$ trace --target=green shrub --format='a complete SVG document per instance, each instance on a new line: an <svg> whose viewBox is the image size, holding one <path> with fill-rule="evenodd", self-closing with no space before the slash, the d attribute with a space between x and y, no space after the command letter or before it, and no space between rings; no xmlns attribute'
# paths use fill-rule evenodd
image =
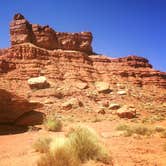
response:
<svg viewBox="0 0 166 166"><path fill-rule="evenodd" d="M33 145L33 149L34 147L35 151L42 153L45 153L49 151L49 145L51 141L51 138L47 137L45 137L37 139L35 143Z"/></svg>
<svg viewBox="0 0 166 166"><path fill-rule="evenodd" d="M78 125L78 126L71 128L72 129L68 132L67 136L70 142L72 148L79 159L83 162L90 159L95 160L99 160L104 162L108 162L109 158L108 156L108 152L105 149L101 144L99 141L97 134L91 129L85 126Z"/></svg>
<svg viewBox="0 0 166 166"><path fill-rule="evenodd" d="M45 126L46 130L51 131L55 131L56 132L61 131L62 127L62 123L60 119L59 119L55 116L52 115L47 117L46 118L44 121L44 128Z"/></svg>

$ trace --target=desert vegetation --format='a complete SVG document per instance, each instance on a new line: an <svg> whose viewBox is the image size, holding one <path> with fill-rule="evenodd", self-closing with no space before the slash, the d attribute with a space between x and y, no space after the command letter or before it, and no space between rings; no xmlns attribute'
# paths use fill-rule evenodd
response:
<svg viewBox="0 0 166 166"><path fill-rule="evenodd" d="M132 136L134 134L145 136L151 136L151 135L159 133L160 137L162 138L166 138L166 129L164 127L160 126L155 126L153 127L142 124L133 125L125 124L119 124L116 128L116 130L120 131L124 131L124 134L122 135L127 136Z"/></svg>
<svg viewBox="0 0 166 166"><path fill-rule="evenodd" d="M45 119L43 123L44 126L46 130L51 131L55 131L56 132L61 131L62 127L62 123L61 120L56 117L56 115L52 114L50 115L48 115Z"/></svg>
<svg viewBox="0 0 166 166"><path fill-rule="evenodd" d="M97 134L96 134L94 130L86 126L81 125L77 125L70 128L65 137L56 137L52 139L49 138L39 139L34 144L34 146L35 150L41 153L45 152L44 153L41 157L38 162L38 166L78 166L90 160L93 160L111 164L111 158L109 155L109 153L104 146L100 141Z"/></svg>

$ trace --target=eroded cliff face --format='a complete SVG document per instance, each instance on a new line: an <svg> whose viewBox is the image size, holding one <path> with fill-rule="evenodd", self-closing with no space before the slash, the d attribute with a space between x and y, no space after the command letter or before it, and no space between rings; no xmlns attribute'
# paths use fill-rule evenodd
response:
<svg viewBox="0 0 166 166"><path fill-rule="evenodd" d="M56 32L47 26L42 27L42 26L31 24L20 14L16 14L10 26L11 40L11 48L0 50L0 88L8 90L26 98L30 101L36 101L44 104L43 111L55 108L60 110L63 109L62 103L73 97L83 101L84 108L88 109L97 110L101 104L107 101L112 102L118 102L122 104L131 103L137 107L140 104L150 102L158 102L163 103L166 98L166 73L154 70L148 60L142 57L130 55L130 56L119 58L112 58L102 55L93 55L91 46L92 34L88 32L76 33L62 33ZM34 90L28 84L28 79L40 76L44 76L47 80L50 86L44 89ZM95 82L103 82L99 85L109 85L110 89L104 89L103 93L108 91L111 93L104 94L97 90L95 86Z"/></svg>
<svg viewBox="0 0 166 166"><path fill-rule="evenodd" d="M36 46L50 50L57 49L70 50L81 51L85 52L89 54L92 53L92 49L91 45L92 39L92 35L90 32L70 33L63 33L54 31L54 30L47 25L48 26L41 26L37 24L31 24L25 19L23 15L19 14L16 14L13 19L13 20L10 25L11 45L13 46L18 44L27 43L31 43L36 45Z"/></svg>
<svg viewBox="0 0 166 166"><path fill-rule="evenodd" d="M37 47L31 44L18 44L8 49L0 58L0 72L6 74L2 76L9 78L7 79L26 80L31 77L45 76L49 79L70 80L81 80L87 82L104 81L108 82L112 84L116 84L117 82L130 83L140 86L149 85L154 85L158 87L165 88L166 86L166 73L154 70L148 60L144 58L136 56L130 56L122 58L110 58L105 56L99 55L88 55L83 52L72 51L58 50L48 50Z"/></svg>

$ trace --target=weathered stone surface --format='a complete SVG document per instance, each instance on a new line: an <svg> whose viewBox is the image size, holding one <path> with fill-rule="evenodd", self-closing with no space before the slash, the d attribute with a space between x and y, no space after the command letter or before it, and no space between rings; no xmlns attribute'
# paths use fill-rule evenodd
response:
<svg viewBox="0 0 166 166"><path fill-rule="evenodd" d="M110 87L109 83L105 82L95 82L95 86L98 92L102 92L105 93L110 92Z"/></svg>
<svg viewBox="0 0 166 166"><path fill-rule="evenodd" d="M117 110L117 115L121 118L126 118L130 119L136 117L136 109L132 107L124 106L123 107Z"/></svg>
<svg viewBox="0 0 166 166"><path fill-rule="evenodd" d="M84 105L83 104L80 100L79 100L76 98L73 98L69 99L69 100L62 104L62 108L65 110L70 110L72 108L77 108Z"/></svg>
<svg viewBox="0 0 166 166"><path fill-rule="evenodd" d="M126 95L128 93L124 90L121 90L117 92L117 94L122 95Z"/></svg>
<svg viewBox="0 0 166 166"><path fill-rule="evenodd" d="M0 123L15 123L15 121L23 115L29 112L30 112L35 109L38 108L42 107L42 105L38 103L31 103L27 100L21 97L19 97L14 94L3 89L0 89ZM35 118L35 116L31 122L36 123ZM26 119L26 116L25 117Z"/></svg>
<svg viewBox="0 0 166 166"><path fill-rule="evenodd" d="M31 88L34 89L32 88L39 89L43 89L49 87L49 83L47 81L46 77L42 76L38 77L36 77L28 79L28 83Z"/></svg>
<svg viewBox="0 0 166 166"><path fill-rule="evenodd" d="M109 106L109 109L112 110L116 110L120 108L121 106L120 105L115 103L111 103Z"/></svg>
<svg viewBox="0 0 166 166"><path fill-rule="evenodd" d="M32 43L39 47L44 48L50 50L56 49L71 50L82 51L88 53L92 53L92 49L91 45L92 39L92 35L90 32L72 33L63 33L54 31L53 29L48 26L41 26L37 24L31 24L20 14L16 14L13 20L10 25L11 43L13 45L25 43Z"/></svg>
<svg viewBox="0 0 166 166"><path fill-rule="evenodd" d="M88 88L88 84L85 82L77 82L79 83L76 82L75 86L79 89L83 90L84 89Z"/></svg>

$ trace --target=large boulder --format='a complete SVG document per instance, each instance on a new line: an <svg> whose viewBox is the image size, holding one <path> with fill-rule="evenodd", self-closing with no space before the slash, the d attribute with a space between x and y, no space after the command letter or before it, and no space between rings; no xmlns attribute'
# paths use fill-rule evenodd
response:
<svg viewBox="0 0 166 166"><path fill-rule="evenodd" d="M117 110L117 115L121 118L126 118L130 119L136 117L136 109L134 107L130 106L123 106L123 107Z"/></svg>
<svg viewBox="0 0 166 166"><path fill-rule="evenodd" d="M35 109L42 107L42 104L34 102L32 102L32 103L27 100L23 98L18 96L11 92L9 92L3 89L0 89L0 123L16 123L14 122L22 116L25 115L29 112L30 112ZM38 118L36 115L36 119L34 118L33 117L33 121L34 125L36 122L38 123L40 122L35 120L38 119ZM24 119L26 119L26 116L24 116ZM41 114L43 113L38 113ZM27 124L28 126L28 123Z"/></svg>
<svg viewBox="0 0 166 166"><path fill-rule="evenodd" d="M49 83L47 81L46 77L42 76L38 76L40 77L36 77L28 79L28 85L33 89L43 89L49 87Z"/></svg>

